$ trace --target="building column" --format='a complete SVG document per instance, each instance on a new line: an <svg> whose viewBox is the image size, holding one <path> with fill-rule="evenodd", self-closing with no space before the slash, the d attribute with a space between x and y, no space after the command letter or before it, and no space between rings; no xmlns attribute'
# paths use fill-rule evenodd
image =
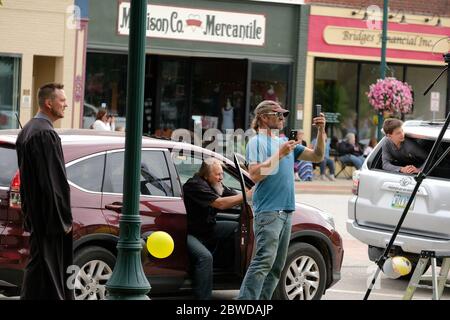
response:
<svg viewBox="0 0 450 320"><path fill-rule="evenodd" d="M307 141L311 141L312 127L312 110L314 95L314 60L315 60L314 56L308 55L306 60L305 85L305 90L303 114L303 126L305 134L303 138Z"/></svg>
<svg viewBox="0 0 450 320"><path fill-rule="evenodd" d="M28 53L24 53L21 58L21 69L20 92L20 100L19 104L20 112L19 110L21 124L23 125L34 116L33 108L32 107L36 98L36 93L33 87L33 58L34 60L33 54Z"/></svg>
<svg viewBox="0 0 450 320"><path fill-rule="evenodd" d="M309 5L298 6L299 15L298 28L298 40L297 57L294 72L294 85L293 89L294 97L291 112L291 118L289 122L292 128L305 128L305 124L301 121L305 118L304 108L305 104L305 94L306 66L308 46L308 34L310 7ZM299 113L304 117L299 119L298 118L298 107L303 104L303 114ZM307 138L306 134L304 138Z"/></svg>

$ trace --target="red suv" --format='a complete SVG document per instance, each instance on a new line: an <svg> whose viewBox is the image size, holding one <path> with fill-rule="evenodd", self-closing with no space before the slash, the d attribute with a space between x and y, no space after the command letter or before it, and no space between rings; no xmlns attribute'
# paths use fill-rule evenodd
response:
<svg viewBox="0 0 450 320"><path fill-rule="evenodd" d="M123 133L105 133L89 130L60 130L71 194L74 237L74 262L81 268L75 283L75 295L77 299L102 299L105 295L105 284L111 275L116 259L116 247L119 236L119 209L122 201L125 139ZM232 161L214 152L188 144L144 137L142 141L140 214L142 222L141 232L143 240L152 232L160 230L169 233L175 241L175 250L167 259L157 259L143 252L143 266L152 288L150 294L167 294L190 288L189 262L186 244L186 213L183 201L182 184L197 172L204 157L216 157L224 163L224 185L241 191L239 172ZM292 233L287 261L274 297L278 299L320 299L324 291L339 280L343 254L342 239L335 229L332 217L327 213L305 205L298 204L293 218ZM0 130L0 283L4 294L11 294L19 289L29 253L28 244L29 233L23 231L19 191L20 185L15 147L18 130ZM218 213L217 219L240 221L240 227L233 245L225 255L214 259L214 289L235 289L239 287L250 261L254 247L251 216L241 214L240 207ZM254 184L244 171L245 185L250 188Z"/></svg>

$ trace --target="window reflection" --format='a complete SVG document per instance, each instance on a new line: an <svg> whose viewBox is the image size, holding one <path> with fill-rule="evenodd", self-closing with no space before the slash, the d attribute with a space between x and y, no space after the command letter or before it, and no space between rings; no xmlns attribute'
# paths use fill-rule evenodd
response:
<svg viewBox="0 0 450 320"><path fill-rule="evenodd" d="M186 128L188 121L187 121L189 112L188 107L188 102L186 98L187 75L186 74L188 65L186 61L182 60L163 60L161 63L161 96L159 121L157 121L155 135L170 138L173 130L181 128Z"/></svg>
<svg viewBox="0 0 450 320"><path fill-rule="evenodd" d="M348 133L357 133L356 125L357 125L356 101L357 79L357 64L349 62L323 61L317 61L315 70L314 93L314 104L322 104L322 112L337 114L339 123L334 123L329 125L330 131L330 137L336 136L339 139L343 138Z"/></svg>
<svg viewBox="0 0 450 320"><path fill-rule="evenodd" d="M405 119L426 120L439 119L445 119L445 111L447 98L446 96L447 74L445 72L435 84L429 93L424 97L423 93L432 82L439 74L443 67L432 67L408 66L406 74L406 82L412 86L414 94L414 108L412 114L405 115ZM430 108L431 102L431 92L439 92L439 110L434 115Z"/></svg>
<svg viewBox="0 0 450 320"><path fill-rule="evenodd" d="M83 115L83 128L88 128L95 120L95 115L100 107L105 107L109 113L116 116L116 126L125 126L126 106L127 67L127 55L121 54L87 53L86 75L86 79Z"/></svg>
<svg viewBox="0 0 450 320"><path fill-rule="evenodd" d="M19 79L20 59L12 57L4 57L0 56L0 129L18 128L18 124L15 113L18 112L19 86Z"/></svg>
<svg viewBox="0 0 450 320"><path fill-rule="evenodd" d="M289 65L284 64L262 63L252 63L251 93L250 94L250 118L249 122L250 124L253 117L253 111L260 102L264 100L271 100L279 102L283 107L288 107L288 87Z"/></svg>
<svg viewBox="0 0 450 320"><path fill-rule="evenodd" d="M326 113L338 114L338 123L327 123L329 136L341 139L349 132L355 133L360 143L367 144L370 139L377 136L378 116L368 101L367 94L370 85L376 82L380 77L380 67L378 63L362 62L347 62L322 60L318 59L315 64L314 95L314 104L322 104L322 109ZM446 87L447 81L445 75L442 80L437 82L432 91L439 92L440 96L439 110L433 114L430 109L430 96L422 94L426 88L440 72L441 67L429 67L395 64L389 64L386 73L386 77L394 77L411 85L413 90L414 101L413 110L408 114L398 114L392 115L399 118L421 120L443 119L445 115Z"/></svg>
<svg viewBox="0 0 450 320"><path fill-rule="evenodd" d="M194 62L193 70L192 97L192 120L204 130L213 128L222 130L223 133L231 129L243 128L243 119L245 100L246 61L240 60L226 60L222 59L218 60L213 59L211 60L199 60Z"/></svg>

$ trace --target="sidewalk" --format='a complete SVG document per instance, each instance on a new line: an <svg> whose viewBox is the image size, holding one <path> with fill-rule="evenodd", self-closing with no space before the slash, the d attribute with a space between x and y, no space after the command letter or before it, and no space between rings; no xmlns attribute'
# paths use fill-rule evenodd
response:
<svg viewBox="0 0 450 320"><path fill-rule="evenodd" d="M316 175L314 180L309 182L299 181L295 181L295 192L301 194L346 194L350 195L352 191L352 186L353 184L351 179L347 179L343 177L339 177L334 181L327 181L317 180Z"/></svg>

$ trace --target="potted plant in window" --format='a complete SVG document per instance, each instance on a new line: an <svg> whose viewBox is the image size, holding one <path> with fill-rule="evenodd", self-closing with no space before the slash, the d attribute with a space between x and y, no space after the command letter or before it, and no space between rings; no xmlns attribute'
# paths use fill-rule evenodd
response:
<svg viewBox="0 0 450 320"><path fill-rule="evenodd" d="M370 85L369 90L367 93L369 103L379 115L378 120L378 140L380 140L381 136L380 132L385 112L391 115L397 113L406 113L410 112L413 102L412 89L410 85L405 82L400 81L393 77L387 77L383 79L378 79L375 84Z"/></svg>

